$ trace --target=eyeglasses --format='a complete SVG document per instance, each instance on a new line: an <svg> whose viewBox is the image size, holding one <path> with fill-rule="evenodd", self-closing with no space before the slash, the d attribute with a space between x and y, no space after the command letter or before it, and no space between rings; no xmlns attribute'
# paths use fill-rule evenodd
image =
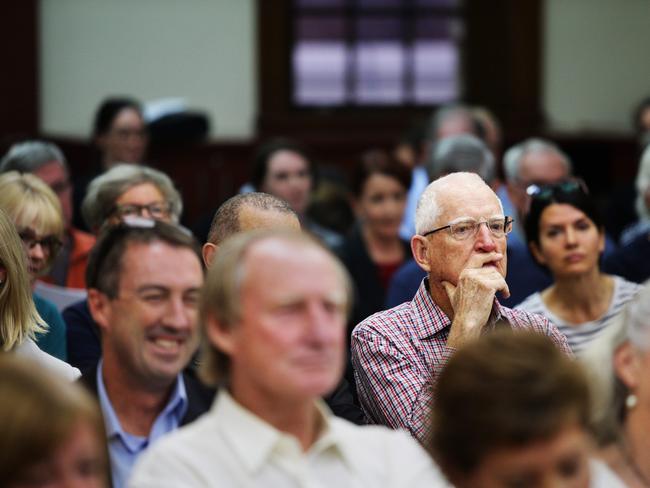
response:
<svg viewBox="0 0 650 488"><path fill-rule="evenodd" d="M159 220L169 219L171 212L171 205L167 202L156 202L154 203L141 205L139 204L128 204L116 205L108 215L115 216L121 220L125 217L148 217Z"/></svg>
<svg viewBox="0 0 650 488"><path fill-rule="evenodd" d="M43 237L39 239L34 232L29 229L26 229L19 232L19 237L28 250L33 249L37 244L40 245L43 250L52 256L56 255L62 246L61 240L52 235Z"/></svg>
<svg viewBox="0 0 650 488"><path fill-rule="evenodd" d="M501 238L512 231L512 224L514 220L506 215L505 217L497 217L485 220L478 220L471 218L466 218L435 229L422 234L423 238L427 236L442 230L448 229L453 238L457 240L465 240L476 235L481 224L485 224L494 237Z"/></svg>
<svg viewBox="0 0 650 488"><path fill-rule="evenodd" d="M562 193L567 194L577 192L579 191L586 195L590 194L584 180L577 178L573 178L553 184L541 185L534 184L530 185L526 188L526 193L532 198L540 200L548 200L553 198L558 193Z"/></svg>

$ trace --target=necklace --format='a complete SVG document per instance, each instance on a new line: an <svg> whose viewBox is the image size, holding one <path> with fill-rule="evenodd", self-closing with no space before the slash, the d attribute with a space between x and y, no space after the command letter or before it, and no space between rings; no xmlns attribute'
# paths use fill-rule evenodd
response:
<svg viewBox="0 0 650 488"><path fill-rule="evenodd" d="M620 449L624 459L626 463L637 479L641 482L644 487L650 488L650 481L644 474L634 459L630 451L628 443L625 436L622 436L619 442Z"/></svg>

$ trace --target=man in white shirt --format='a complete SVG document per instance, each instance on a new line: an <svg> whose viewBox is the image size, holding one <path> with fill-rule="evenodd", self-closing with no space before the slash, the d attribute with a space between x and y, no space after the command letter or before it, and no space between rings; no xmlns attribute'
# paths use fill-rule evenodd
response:
<svg viewBox="0 0 650 488"><path fill-rule="evenodd" d="M330 487L365 486L380 487L447 486L441 475L426 453L404 433L374 426L359 427L333 416L319 398L336 387L342 375L345 353L346 314L349 308L350 281L343 267L328 251L303 234L290 232L257 231L236 236L223 244L210 268L200 307L205 341L203 364L205 376L228 386L221 389L211 410L192 425L162 440L145 455L135 471L130 483L131 487L270 486Z"/></svg>

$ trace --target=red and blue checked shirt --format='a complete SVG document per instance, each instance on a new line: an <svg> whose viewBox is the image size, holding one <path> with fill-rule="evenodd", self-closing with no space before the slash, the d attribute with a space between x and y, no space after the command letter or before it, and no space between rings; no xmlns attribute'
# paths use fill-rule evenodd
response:
<svg viewBox="0 0 650 488"><path fill-rule="evenodd" d="M433 395L433 386L443 368L454 351L447 343L451 322L445 314L433 301L428 291L425 277L413 300L388 310L374 314L357 325L352 334L352 358L360 403L370 422L408 430L419 442L424 442L428 436L429 412ZM532 329L549 336L554 343L569 355L571 354L566 338L555 326L542 316L502 307L495 299L495 310L489 328L500 319L506 319L514 329Z"/></svg>

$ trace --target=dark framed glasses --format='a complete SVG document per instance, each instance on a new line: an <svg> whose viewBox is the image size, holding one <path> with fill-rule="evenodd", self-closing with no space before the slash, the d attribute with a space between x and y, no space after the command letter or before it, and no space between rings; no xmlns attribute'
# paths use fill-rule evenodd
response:
<svg viewBox="0 0 650 488"><path fill-rule="evenodd" d="M156 202L149 204L120 204L113 207L108 215L117 217L121 220L127 217L142 217L151 218L157 220L162 220L169 219L171 215L171 204L168 202Z"/></svg>
<svg viewBox="0 0 650 488"><path fill-rule="evenodd" d="M63 245L62 241L57 237L53 235L38 238L35 232L30 229L23 229L18 232L18 234L25 247L29 250L33 249L36 245L40 245L43 250L51 256L56 255Z"/></svg>

